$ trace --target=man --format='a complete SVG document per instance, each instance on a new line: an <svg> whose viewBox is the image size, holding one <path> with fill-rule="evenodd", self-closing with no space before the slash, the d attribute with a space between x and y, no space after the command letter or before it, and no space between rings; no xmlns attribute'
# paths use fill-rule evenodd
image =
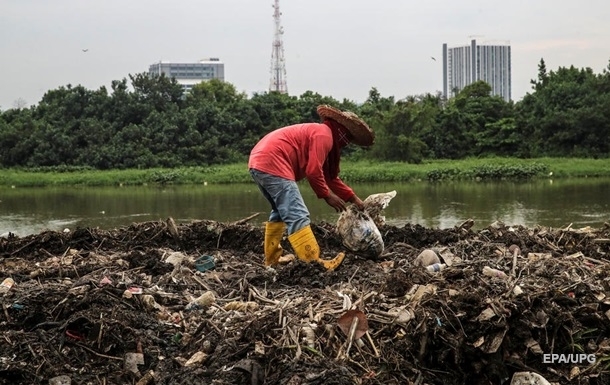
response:
<svg viewBox="0 0 610 385"><path fill-rule="evenodd" d="M363 201L338 177L341 149L350 143L362 146L371 146L374 141L374 134L367 124L356 115L350 112L344 112L327 105L319 105L316 110L323 123L305 123L283 127L269 133L260 140L251 151L248 166L252 177L265 197L271 205L269 220L265 224L265 238L264 243L265 265L270 266L289 260L289 256L283 257L280 243L285 229L287 229L288 239L298 258L308 263L314 261L321 264L328 270L333 270L344 260L344 254L340 253L332 260L323 260L320 256L320 249L310 226L310 216L296 182L306 177L317 197L323 199L338 212L346 209L346 202L350 202L363 209Z"/></svg>

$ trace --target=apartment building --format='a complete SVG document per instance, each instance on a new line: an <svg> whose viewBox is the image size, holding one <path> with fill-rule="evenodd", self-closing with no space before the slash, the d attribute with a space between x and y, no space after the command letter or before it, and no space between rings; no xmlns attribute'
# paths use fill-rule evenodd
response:
<svg viewBox="0 0 610 385"><path fill-rule="evenodd" d="M446 98L452 98L467 85L480 80L487 82L492 87L492 95L500 96L507 101L511 101L511 49L510 44L479 44L474 38L469 45L454 47L443 44L443 93Z"/></svg>

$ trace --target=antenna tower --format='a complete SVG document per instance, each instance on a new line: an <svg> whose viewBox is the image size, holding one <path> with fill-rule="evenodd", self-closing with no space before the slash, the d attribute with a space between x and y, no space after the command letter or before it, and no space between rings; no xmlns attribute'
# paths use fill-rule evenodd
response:
<svg viewBox="0 0 610 385"><path fill-rule="evenodd" d="M274 38L272 46L271 65L271 69L270 92L287 93L286 75L286 71L284 55L284 48L282 38L283 32L283 28L281 25L280 17L282 14L280 11L279 0L275 0L273 5L274 11L273 15L275 28Z"/></svg>

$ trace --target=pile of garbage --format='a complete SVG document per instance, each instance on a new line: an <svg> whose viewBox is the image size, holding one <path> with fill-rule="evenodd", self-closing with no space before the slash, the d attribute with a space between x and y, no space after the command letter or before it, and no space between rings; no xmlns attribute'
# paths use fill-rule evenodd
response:
<svg viewBox="0 0 610 385"><path fill-rule="evenodd" d="M303 384L595 384L610 384L610 227L577 229L527 228L496 223L475 231L471 220L450 229L436 229L408 224L402 227L379 225L385 246L378 258L364 257L348 250L343 264L330 273L318 265L295 261L269 269L263 266L263 227L246 222L222 223L207 220L178 224L172 220L147 222L110 230L82 228L67 232L46 231L32 236L0 238L0 296L3 308L0 317L0 383L21 384ZM323 222L311 226L327 256L346 250L334 225ZM282 246L290 252L290 244L284 240Z"/></svg>

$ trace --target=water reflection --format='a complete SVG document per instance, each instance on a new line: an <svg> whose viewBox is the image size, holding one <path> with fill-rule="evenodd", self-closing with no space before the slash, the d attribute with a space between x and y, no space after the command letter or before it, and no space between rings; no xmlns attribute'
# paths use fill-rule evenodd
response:
<svg viewBox="0 0 610 385"><path fill-rule="evenodd" d="M270 208L252 183L226 186L110 187L80 188L43 188L21 189L0 188L0 234L11 232L21 236L48 230L81 227L96 227L107 229L124 226L137 222L165 219L171 216L179 223L199 219L211 219L221 221L235 221L256 212L263 213L251 223L263 223ZM358 184L352 186L362 198L374 193L397 190L397 194L385 212L388 223L399 226L409 223L438 228L447 228L455 226L470 218L475 219L475 228L485 227L498 219L509 225L564 227L571 224L575 227L593 226L598 227L610 220L610 178L604 178L518 183L509 182L487 183L465 182L435 183L421 182L412 183ZM318 200L307 184L303 182L301 189L314 221L322 220L334 223L339 216L322 200Z"/></svg>

